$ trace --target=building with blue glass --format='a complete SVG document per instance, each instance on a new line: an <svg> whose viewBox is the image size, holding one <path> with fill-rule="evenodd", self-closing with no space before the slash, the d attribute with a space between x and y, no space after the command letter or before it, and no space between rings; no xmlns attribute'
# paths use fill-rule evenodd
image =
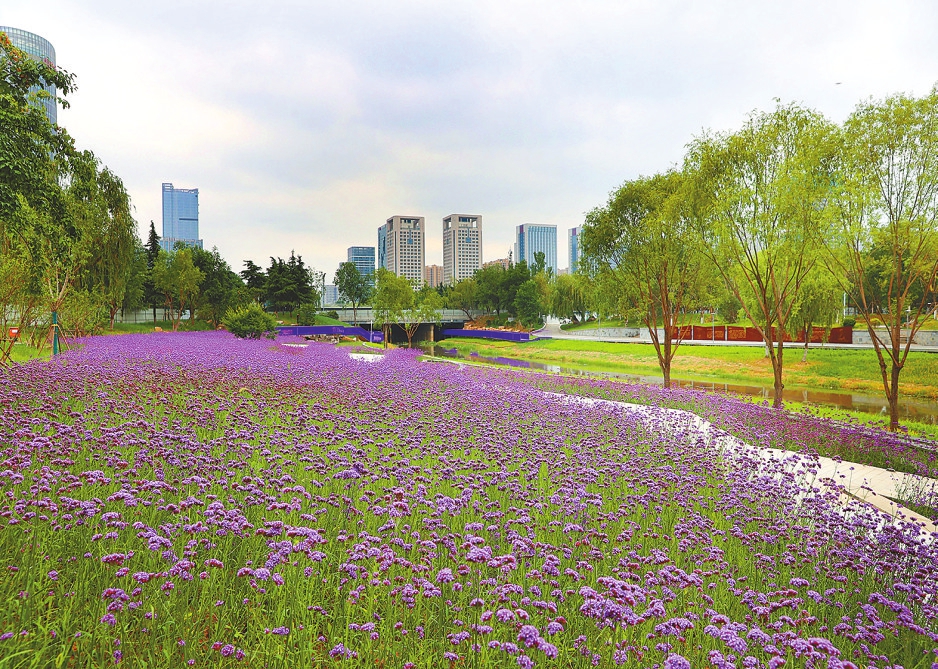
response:
<svg viewBox="0 0 938 669"><path fill-rule="evenodd" d="M388 225L384 224L378 228L378 239L376 251L376 260L377 268L383 268L387 269L387 253L386 246Z"/></svg>
<svg viewBox="0 0 938 669"><path fill-rule="evenodd" d="M176 189L172 183L162 183L162 200L163 234L160 243L162 250L169 251L174 249L178 242L185 246L203 248L203 241L199 237L198 199L199 193L198 189Z"/></svg>
<svg viewBox="0 0 938 669"><path fill-rule="evenodd" d="M354 246L347 249L347 261L354 263L359 272L365 276L370 276L374 274L376 267L375 263L376 247L366 247Z"/></svg>
<svg viewBox="0 0 938 669"><path fill-rule="evenodd" d="M541 252L545 254L545 268L551 269L556 276L558 272L557 259L557 225L533 224L516 225L516 238L514 258L515 262L525 261L530 268L534 263L536 253Z"/></svg>
<svg viewBox="0 0 938 669"><path fill-rule="evenodd" d="M569 258L569 271L571 274L576 273L579 265L580 249L579 243L580 227L569 228L568 246Z"/></svg>
<svg viewBox="0 0 938 669"><path fill-rule="evenodd" d="M6 33L12 44L29 55L34 60L41 61L52 67L56 66L56 56L55 51L50 42L40 36L27 31L16 28L0 26L0 32ZM44 109L47 117L52 124L57 124L56 88L52 86L47 86L42 88L49 94L37 100L36 104ZM35 94L41 89L33 87L29 90Z"/></svg>

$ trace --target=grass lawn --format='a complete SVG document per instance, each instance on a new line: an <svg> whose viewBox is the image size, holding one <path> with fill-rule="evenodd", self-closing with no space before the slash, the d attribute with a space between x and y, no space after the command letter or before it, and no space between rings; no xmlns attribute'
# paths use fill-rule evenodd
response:
<svg viewBox="0 0 938 669"><path fill-rule="evenodd" d="M446 340L445 346L466 353L475 352L481 355L501 356L541 362L590 371L608 371L661 376L654 349L651 344L560 340L546 340L523 343L452 338ZM876 395L883 391L877 358L872 350L810 349L807 362L801 363L802 350L799 346L785 349L785 387L844 391ZM709 346L681 345L672 364L672 377L700 381L772 386L773 380L771 364L761 347ZM934 354L912 352L901 375L901 391L904 396L938 400L938 358Z"/></svg>
<svg viewBox="0 0 938 669"><path fill-rule="evenodd" d="M38 359L45 360L49 360L51 356L51 346L46 346L44 350L40 352L40 350L23 341L14 344L10 353L11 358L16 364Z"/></svg>

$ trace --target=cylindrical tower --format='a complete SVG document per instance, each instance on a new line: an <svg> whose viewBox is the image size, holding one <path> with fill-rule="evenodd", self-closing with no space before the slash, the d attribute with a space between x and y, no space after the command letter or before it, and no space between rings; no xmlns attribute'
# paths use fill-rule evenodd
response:
<svg viewBox="0 0 938 669"><path fill-rule="evenodd" d="M54 48L49 41L40 36L27 31L16 28L0 26L0 32L6 33L12 44L28 54L33 58L53 67L56 65L56 57ZM51 124L57 124L57 117L56 90L54 86L43 87L51 96L40 101Z"/></svg>

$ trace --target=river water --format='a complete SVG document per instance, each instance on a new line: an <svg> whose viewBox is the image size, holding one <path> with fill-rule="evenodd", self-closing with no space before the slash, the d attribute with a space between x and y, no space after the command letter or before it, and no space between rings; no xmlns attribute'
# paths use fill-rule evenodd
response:
<svg viewBox="0 0 938 669"><path fill-rule="evenodd" d="M591 377L610 378L659 385L663 384L663 377L588 370L503 357L493 357L481 356L474 353L467 355L440 345L427 345L423 348L431 355L539 371L544 371ZM888 414L888 405L884 397L829 391L793 389L786 388L782 391L784 400L839 408L876 414ZM730 384L695 381L672 377L672 383L682 388L687 388L764 398L770 400L774 398L774 388L769 386ZM938 403L925 400L899 398L900 417L928 424L938 424Z"/></svg>

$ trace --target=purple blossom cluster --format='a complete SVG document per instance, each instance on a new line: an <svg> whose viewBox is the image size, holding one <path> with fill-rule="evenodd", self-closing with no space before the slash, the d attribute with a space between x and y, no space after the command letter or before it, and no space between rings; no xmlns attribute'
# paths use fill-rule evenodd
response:
<svg viewBox="0 0 938 669"><path fill-rule="evenodd" d="M651 404L692 404L699 413L757 445L803 445L801 454L768 460L743 452L724 453L696 428L663 408L637 412L611 402L568 401L569 394L627 400L638 391L614 382L573 380L421 361L410 351L391 351L378 362L355 361L342 348L314 344L305 349L234 339L225 332L95 338L52 363L33 363L0 372L0 622L0 656L39 666L424 666L847 667L933 667L938 658L938 544L911 523L888 521L881 513L814 481L813 435L741 410L734 400L652 390Z"/></svg>

